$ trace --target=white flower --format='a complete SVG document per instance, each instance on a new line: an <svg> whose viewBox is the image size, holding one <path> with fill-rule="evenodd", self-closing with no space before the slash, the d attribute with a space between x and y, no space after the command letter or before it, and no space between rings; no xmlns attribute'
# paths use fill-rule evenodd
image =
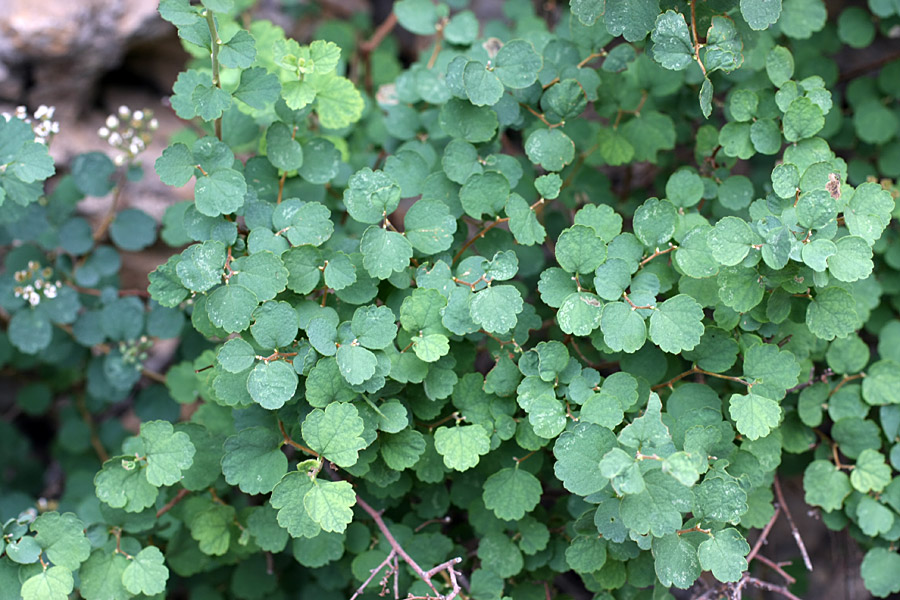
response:
<svg viewBox="0 0 900 600"><path fill-rule="evenodd" d="M125 157L121 155L119 155L114 158L114 164L117 166L122 166L125 162Z"/></svg>
<svg viewBox="0 0 900 600"><path fill-rule="evenodd" d="M34 292L30 293L32 294L29 294L27 299L30 305L33 306L37 306L40 302L40 295Z"/></svg>
<svg viewBox="0 0 900 600"><path fill-rule="evenodd" d="M51 285L45 288L44 293L45 296L50 299L57 297L57 293L58 291L56 287Z"/></svg>
<svg viewBox="0 0 900 600"><path fill-rule="evenodd" d="M110 131L107 127L103 126L103 127L99 128L97 133L100 138L105 139L109 137L111 132Z"/></svg>
<svg viewBox="0 0 900 600"><path fill-rule="evenodd" d="M110 115L106 120L106 126L110 128L111 129L117 128L119 126L119 122L118 118L114 115Z"/></svg>
<svg viewBox="0 0 900 600"><path fill-rule="evenodd" d="M124 105L121 105L118 109L118 114L121 118L126 119L131 115L131 111L130 108Z"/></svg>
<svg viewBox="0 0 900 600"><path fill-rule="evenodd" d="M149 131L154 131L158 129L158 121L156 118L152 118L149 123L147 127L151 130Z"/></svg>
<svg viewBox="0 0 900 600"><path fill-rule="evenodd" d="M133 115L133 119L138 122L142 121L144 117L144 112L140 110L136 110Z"/></svg>
<svg viewBox="0 0 900 600"><path fill-rule="evenodd" d="M122 143L122 136L117 132L112 132L108 139L108 143L112 146L117 146Z"/></svg>
<svg viewBox="0 0 900 600"><path fill-rule="evenodd" d="M35 119L43 120L45 118L52 118L52 113L51 108L47 106L42 104L37 109L34 114Z"/></svg>

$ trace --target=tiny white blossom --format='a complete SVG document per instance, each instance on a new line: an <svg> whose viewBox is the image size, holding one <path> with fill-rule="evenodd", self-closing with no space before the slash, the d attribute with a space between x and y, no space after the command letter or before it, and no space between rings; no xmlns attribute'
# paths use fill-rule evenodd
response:
<svg viewBox="0 0 900 600"><path fill-rule="evenodd" d="M110 131L107 127L103 126L103 127L99 128L97 133L100 138L105 139L109 137L111 132Z"/></svg>
<svg viewBox="0 0 900 600"><path fill-rule="evenodd" d="M58 291L56 287L57 286L49 286L44 290L44 294L46 297L51 299L57 297L57 293Z"/></svg>
<svg viewBox="0 0 900 600"><path fill-rule="evenodd" d="M32 306L36 306L40 303L40 297L41 296L36 293L32 292L28 297L27 299L30 305Z"/></svg>
<svg viewBox="0 0 900 600"><path fill-rule="evenodd" d="M158 129L158 121L155 117L149 121L149 122L148 126L151 131L154 131Z"/></svg>
<svg viewBox="0 0 900 600"><path fill-rule="evenodd" d="M117 112L118 112L119 116L124 119L128 118L131 114L131 112L130 108L125 105L120 105Z"/></svg>
<svg viewBox="0 0 900 600"><path fill-rule="evenodd" d="M118 118L114 115L110 115L106 120L106 125L111 129L113 129L119 126L119 122Z"/></svg>
<svg viewBox="0 0 900 600"><path fill-rule="evenodd" d="M142 121L144 117L144 112L140 110L136 110L133 115L133 119L138 122Z"/></svg>
<svg viewBox="0 0 900 600"><path fill-rule="evenodd" d="M119 155L114 158L114 164L117 166L122 166L125 162L125 158L123 155Z"/></svg>
<svg viewBox="0 0 900 600"><path fill-rule="evenodd" d="M112 132L108 139L109 144L113 146L118 146L123 141L121 135L117 132Z"/></svg>

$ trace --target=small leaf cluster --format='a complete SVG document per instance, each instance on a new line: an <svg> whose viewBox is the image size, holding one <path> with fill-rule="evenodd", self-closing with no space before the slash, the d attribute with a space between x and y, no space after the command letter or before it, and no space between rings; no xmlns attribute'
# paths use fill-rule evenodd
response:
<svg viewBox="0 0 900 600"><path fill-rule="evenodd" d="M804 499L830 529L848 531L866 549L860 576L878 598L900 591L900 450L900 255L896 222L900 157L900 60L848 72L835 54L889 39L900 14L886 1L829 15L822 0L660 3L656 0L573 0L539 16L527 0L506 0L501 19L481 22L465 1L400 0L375 34L365 18L322 22L309 43L297 42L271 21L253 19L251 0L161 0L159 10L192 58L173 86L172 109L193 127L178 134L150 166L162 182L194 197L169 205L161 221L120 203L143 172L139 148L114 161L99 151L78 155L60 176L44 145L22 118L0 119L0 237L7 246L0 283L0 365L27 375L0 427L7 468L0 476L0 596L62 600L77 590L87 600L180 594L211 598L378 597L379 593L485 600L567 597L553 585L563 573L598 598L672 598L671 588L692 589L703 573L723 596L759 584L789 592L786 585L754 578L760 530L788 526L779 479L802 478ZM122 288L123 253L149 249L158 238L172 249L141 290ZM423 37L418 59L401 64L392 25ZM109 197L111 212L94 228L77 210L81 199ZM60 489L46 489L38 456L49 456L67 475ZM30 439L27 417L53 433Z"/></svg>

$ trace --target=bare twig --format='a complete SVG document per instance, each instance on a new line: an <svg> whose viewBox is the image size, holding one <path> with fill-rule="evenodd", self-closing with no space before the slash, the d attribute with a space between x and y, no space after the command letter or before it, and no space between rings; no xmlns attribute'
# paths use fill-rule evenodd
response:
<svg viewBox="0 0 900 600"><path fill-rule="evenodd" d="M784 578L787 583L790 584L796 583L796 579L791 576L783 570L780 566L764 556L759 554L755 556L755 559L771 568Z"/></svg>
<svg viewBox="0 0 900 600"><path fill-rule="evenodd" d="M88 428L90 437L91 444L102 464L110 458L99 437L93 417L88 409L83 395L79 394L76 398L75 403L77 409L83 420Z"/></svg>
<svg viewBox="0 0 900 600"><path fill-rule="evenodd" d="M808 571L812 571L813 567L807 550L793 519L784 497L778 477L775 476L773 482L777 500L781 509L784 511L790 525L792 535L800 551L805 565Z"/></svg>
<svg viewBox="0 0 900 600"><path fill-rule="evenodd" d="M752 561L755 558L762 546L762 545L766 543L767 537L779 515L781 511L781 507L776 507L772 517L763 529L761 533L746 559L748 563Z"/></svg>
<svg viewBox="0 0 900 600"><path fill-rule="evenodd" d="M747 581L751 584L762 589L775 593L790 599L791 600L801 600L800 598L790 592L786 587L777 585L752 577L746 577Z"/></svg>
<svg viewBox="0 0 900 600"><path fill-rule="evenodd" d="M174 497L161 508L157 511L156 516L157 519L173 508L176 505L186 496L190 493L188 489L182 488Z"/></svg>
<svg viewBox="0 0 900 600"><path fill-rule="evenodd" d="M370 571L370 575L359 587L351 597L350 600L355 600L358 596L362 594L365 589L378 573L396 557L396 553L393 549L378 567Z"/></svg>
<svg viewBox="0 0 900 600"><path fill-rule="evenodd" d="M403 559L413 570L416 574L431 590L440 600L452 600L460 594L461 589L457 580L454 566L462 562L462 558L457 557L438 565L427 571L423 570L416 562L402 547L389 530L382 517L381 512L377 511L357 495L357 505L365 511L372 518L392 549L392 553ZM442 595L436 588L432 582L432 578L437 574L445 571L449 574L452 589L448 595Z"/></svg>

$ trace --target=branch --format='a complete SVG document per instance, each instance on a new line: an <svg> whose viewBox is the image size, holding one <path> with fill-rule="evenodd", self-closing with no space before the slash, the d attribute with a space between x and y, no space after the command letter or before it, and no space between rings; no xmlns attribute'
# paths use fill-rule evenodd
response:
<svg viewBox="0 0 900 600"><path fill-rule="evenodd" d="M697 33L696 20L696 0L690 0L691 16L691 26L693 41L695 58L705 78L707 77L707 71L699 56L699 51L701 47Z"/></svg>
<svg viewBox="0 0 900 600"><path fill-rule="evenodd" d="M778 477L774 475L774 489L779 505L784 512L790 525L792 535L800 551L805 565L808 571L812 571L813 567L807 550L793 519L784 497Z"/></svg>
<svg viewBox="0 0 900 600"><path fill-rule="evenodd" d="M746 580L753 585L760 588L783 596L791 600L802 600L790 592L786 587L777 585L751 577L747 577Z"/></svg>
<svg viewBox="0 0 900 600"><path fill-rule="evenodd" d="M211 63L213 84L217 87L221 89L221 85L218 54L221 42L218 33L214 15L212 11L207 9L205 12L206 19L211 39ZM222 140L222 118L220 117L214 120L215 135L218 139Z"/></svg>
<svg viewBox="0 0 900 600"><path fill-rule="evenodd" d="M278 422L279 428L283 436L283 442L287 444L296 449L300 450L317 458L319 458L319 454L311 449L304 446L294 441L287 433L283 423L279 418Z"/></svg>
<svg viewBox="0 0 900 600"><path fill-rule="evenodd" d="M92 416L88 409L82 394L79 394L76 398L75 403L77 409L88 428L90 437L91 444L95 452L102 463L106 462L109 458L108 453L102 443L97 432L96 426Z"/></svg>
<svg viewBox="0 0 900 600"><path fill-rule="evenodd" d="M766 543L766 539L781 511L781 507L776 507L773 515L762 531L760 535L746 559L749 564L756 556L764 543Z"/></svg>
<svg viewBox="0 0 900 600"><path fill-rule="evenodd" d="M409 555L396 540L386 525L379 511L376 511L357 494L357 505L365 511L374 521L376 525L392 548L391 554L395 554L404 560L413 570L420 579L433 591L437 598L444 600L451 600L459 595L461 589L456 578L456 573L453 567L463 561L461 557L457 557L436 566L425 572ZM445 570L449 575L452 587L451 592L446 596L440 594L432 582L432 577Z"/></svg>
<svg viewBox="0 0 900 600"><path fill-rule="evenodd" d="M351 597L350 600L355 600L358 596L362 594L365 589L378 573L394 559L396 555L396 551L392 550L378 567L370 571L370 575L359 587ZM391 574L389 569L387 577Z"/></svg>
<svg viewBox="0 0 900 600"><path fill-rule="evenodd" d="M182 488L174 497L161 508L157 511L156 516L157 520L159 518L174 507L177 504L186 496L190 493L188 489Z"/></svg>
<svg viewBox="0 0 900 600"><path fill-rule="evenodd" d="M732 381L746 386L749 388L753 385L738 377L724 375L707 371L700 368L695 365L692 369L684 372L663 383L657 384L651 387L651 391L667 387L671 388L672 384L692 374L700 374L716 378ZM644 307L635 307L638 308L646 308Z"/></svg>

